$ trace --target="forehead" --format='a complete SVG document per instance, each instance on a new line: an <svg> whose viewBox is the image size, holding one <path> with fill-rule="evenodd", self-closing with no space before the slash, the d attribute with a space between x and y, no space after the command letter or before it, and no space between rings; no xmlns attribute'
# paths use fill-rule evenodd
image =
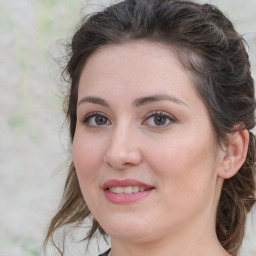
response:
<svg viewBox="0 0 256 256"><path fill-rule="evenodd" d="M111 96L115 95L119 97L127 97L134 94L141 96L145 96L145 94L163 94L168 92L177 96L188 98L195 93L193 83L189 77L184 67L179 60L175 51L167 46L157 43L153 43L146 41L139 40L117 45L108 45L101 48L91 55L88 59L83 69L79 84L78 96L87 96L87 94L99 94L106 96L111 92Z"/></svg>

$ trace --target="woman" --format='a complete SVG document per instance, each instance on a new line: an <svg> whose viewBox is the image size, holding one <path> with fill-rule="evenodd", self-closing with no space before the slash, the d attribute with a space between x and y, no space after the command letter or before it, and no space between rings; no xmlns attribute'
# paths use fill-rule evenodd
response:
<svg viewBox="0 0 256 256"><path fill-rule="evenodd" d="M93 221L86 239L90 240L97 231L111 237L111 249L101 255L120 256L147 255L212 256L237 255L243 239L247 214L255 203L255 137L250 131L255 125L255 105L253 81L250 71L250 65L242 37L235 31L230 21L215 7L186 1L164 0L126 0L93 15L83 22L72 39L70 55L66 70L70 78L70 86L66 102L66 112L70 127L73 160L70 167L60 208L49 227L46 243L56 230L70 224L81 224L88 218L92 217Z"/></svg>

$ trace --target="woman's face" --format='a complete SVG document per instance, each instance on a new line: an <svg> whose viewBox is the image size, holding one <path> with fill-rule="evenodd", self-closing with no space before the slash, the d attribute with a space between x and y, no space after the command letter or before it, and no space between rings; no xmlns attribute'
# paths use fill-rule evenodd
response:
<svg viewBox="0 0 256 256"><path fill-rule="evenodd" d="M114 238L139 241L148 241L175 234L190 229L210 226L214 224L216 210L220 189L217 184L217 172L220 167L220 151L215 144L207 109L195 91L192 83L176 55L164 46L143 41L136 41L118 45L110 45L100 49L89 58L82 72L78 90L77 119L76 129L73 142L73 158L83 196L91 212L106 232Z"/></svg>

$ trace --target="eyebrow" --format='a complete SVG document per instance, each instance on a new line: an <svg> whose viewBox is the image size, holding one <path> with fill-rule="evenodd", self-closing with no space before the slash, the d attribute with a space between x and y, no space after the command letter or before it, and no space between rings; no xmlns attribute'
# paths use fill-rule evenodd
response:
<svg viewBox="0 0 256 256"><path fill-rule="evenodd" d="M82 103L91 103L101 105L107 107L109 107L109 105L104 99L97 97L87 96L89 97L85 97L80 100L77 104L78 105L80 105Z"/></svg>
<svg viewBox="0 0 256 256"><path fill-rule="evenodd" d="M163 101L167 100L175 103L181 105L188 107L188 106L185 102L180 99L179 99L172 95L162 94L158 94L156 95L148 96L140 98L134 100L133 105L135 105L137 107L152 103L152 102ZM97 97L92 96L88 96L81 99L77 104L78 105L82 104L83 103L91 103L101 105L105 107L110 107L110 106L104 99Z"/></svg>
<svg viewBox="0 0 256 256"><path fill-rule="evenodd" d="M140 106L154 102L160 101L164 101L167 100L175 103L180 105L184 105L184 106L188 107L188 106L185 102L178 98L172 95L162 94L158 94L160 95L155 95L139 98L134 101L134 105L138 107L139 106Z"/></svg>

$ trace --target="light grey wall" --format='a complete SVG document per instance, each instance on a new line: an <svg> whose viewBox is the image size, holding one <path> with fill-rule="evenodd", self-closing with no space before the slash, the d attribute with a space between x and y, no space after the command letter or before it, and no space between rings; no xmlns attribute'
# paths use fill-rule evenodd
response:
<svg viewBox="0 0 256 256"><path fill-rule="evenodd" d="M21 0L15 1L1 0L0 7L0 132L0 256L28 256L37 255L40 250L47 224L56 209L62 190L67 165L64 161L68 158L67 135L65 128L62 129L63 116L61 110L61 97L55 79L57 70L49 55L56 49L55 41L70 35L79 19L79 12L87 3L91 7L87 10L81 11L81 15L89 10L96 9L101 5L106 5L110 1L103 1L61 0ZM250 46L250 55L254 70L253 74L256 79L256 0L216 0L211 2L217 4L231 19L240 33L244 34ZM243 249L243 256L251 256L256 255L256 225L249 221ZM72 248L73 255L82 255L83 246ZM89 252L88 255L95 255Z"/></svg>

